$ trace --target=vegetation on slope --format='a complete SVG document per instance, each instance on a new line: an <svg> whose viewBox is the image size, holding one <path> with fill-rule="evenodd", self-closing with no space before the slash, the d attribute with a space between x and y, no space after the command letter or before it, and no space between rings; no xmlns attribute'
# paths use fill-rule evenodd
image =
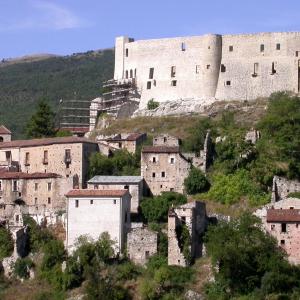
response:
<svg viewBox="0 0 300 300"><path fill-rule="evenodd" d="M24 126L31 115L35 107L38 100L45 97L49 98L49 103L56 112L60 99L78 99L91 100L97 97L101 94L101 85L103 81L113 77L113 64L114 54L113 50L104 50L97 52L90 51L86 53L62 57L52 57L38 61L28 62L23 62L5 65L0 68L0 124L5 124L13 133L15 138L24 137Z"/></svg>

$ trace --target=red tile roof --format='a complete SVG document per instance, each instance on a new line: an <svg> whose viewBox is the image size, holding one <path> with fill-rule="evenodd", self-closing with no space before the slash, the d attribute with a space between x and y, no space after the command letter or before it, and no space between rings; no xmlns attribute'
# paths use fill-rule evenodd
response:
<svg viewBox="0 0 300 300"><path fill-rule="evenodd" d="M142 150L143 153L179 153L179 147L175 146L144 146Z"/></svg>
<svg viewBox="0 0 300 300"><path fill-rule="evenodd" d="M267 222L300 222L300 209L270 209L268 210L267 211Z"/></svg>
<svg viewBox="0 0 300 300"><path fill-rule="evenodd" d="M66 195L66 197L121 197L125 195L125 194L129 192L126 190L99 190L81 189L76 189L78 190L73 190L69 191Z"/></svg>
<svg viewBox="0 0 300 300"><path fill-rule="evenodd" d="M22 140L17 140L9 142L6 142L0 143L0 149L7 148L31 147L58 144L82 143L91 143L96 144L96 143L90 140L85 138L75 137L71 136L73 137L65 137L45 138L40 139Z"/></svg>
<svg viewBox="0 0 300 300"><path fill-rule="evenodd" d="M8 129L3 125L1 125L0 128L0 134L11 134L11 131Z"/></svg>
<svg viewBox="0 0 300 300"><path fill-rule="evenodd" d="M57 178L61 177L61 176L55 173L32 173L16 172L12 172L6 171L8 172L1 172L0 175L0 179L40 179L53 178Z"/></svg>

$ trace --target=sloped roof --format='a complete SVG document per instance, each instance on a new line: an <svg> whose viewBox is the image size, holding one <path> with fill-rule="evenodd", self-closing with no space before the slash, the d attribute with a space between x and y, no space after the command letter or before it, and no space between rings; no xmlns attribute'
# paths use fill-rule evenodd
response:
<svg viewBox="0 0 300 300"><path fill-rule="evenodd" d="M81 189L70 190L66 195L66 197L121 197L125 195L128 191L126 190L99 190Z"/></svg>
<svg viewBox="0 0 300 300"><path fill-rule="evenodd" d="M0 172L0 179L38 179L53 178L57 178L61 177L61 176L55 173L37 173L39 172L33 173L15 172L10 172L6 171L8 172Z"/></svg>
<svg viewBox="0 0 300 300"><path fill-rule="evenodd" d="M0 128L0 134L11 134L11 131L8 129L3 125L1 125Z"/></svg>
<svg viewBox="0 0 300 300"><path fill-rule="evenodd" d="M142 177L140 176L95 176L89 180L88 183L124 183L122 184L131 183L139 183L142 179Z"/></svg>
<svg viewBox="0 0 300 300"><path fill-rule="evenodd" d="M300 222L300 209L270 209L268 210L267 211L267 222Z"/></svg>
<svg viewBox="0 0 300 300"><path fill-rule="evenodd" d="M179 153L179 147L177 146L144 146L142 150L143 153Z"/></svg>
<svg viewBox="0 0 300 300"><path fill-rule="evenodd" d="M4 142L0 144L0 149L7 148L31 147L37 146L41 146L57 144L61 144L80 143L88 143L97 144L97 143L85 138L76 137L70 136L72 137L65 137L45 138L38 139L24 140L17 140L9 142Z"/></svg>

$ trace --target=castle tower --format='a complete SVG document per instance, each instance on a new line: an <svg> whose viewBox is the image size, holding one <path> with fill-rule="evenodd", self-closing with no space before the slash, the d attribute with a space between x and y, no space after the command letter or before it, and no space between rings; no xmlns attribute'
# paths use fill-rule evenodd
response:
<svg viewBox="0 0 300 300"><path fill-rule="evenodd" d="M203 70L202 82L203 88L203 98L210 98L215 97L217 87L221 61L222 57L222 35L210 34L203 37L203 41L206 49L203 54L203 65L204 63Z"/></svg>

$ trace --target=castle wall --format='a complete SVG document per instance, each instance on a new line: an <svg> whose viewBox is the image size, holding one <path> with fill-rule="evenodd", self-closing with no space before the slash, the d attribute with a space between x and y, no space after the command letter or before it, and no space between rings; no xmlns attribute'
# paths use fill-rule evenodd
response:
<svg viewBox="0 0 300 300"><path fill-rule="evenodd" d="M138 91L141 95L140 108L145 108L150 99L160 102L182 99L193 99L198 100L215 98L219 100L242 100L268 96L273 92L285 90L299 93L299 85L300 37L300 33L269 33L230 35L218 35L212 34L200 36L138 41L132 42L126 37L117 37L116 43L115 79L119 80L130 78L135 78Z"/></svg>

